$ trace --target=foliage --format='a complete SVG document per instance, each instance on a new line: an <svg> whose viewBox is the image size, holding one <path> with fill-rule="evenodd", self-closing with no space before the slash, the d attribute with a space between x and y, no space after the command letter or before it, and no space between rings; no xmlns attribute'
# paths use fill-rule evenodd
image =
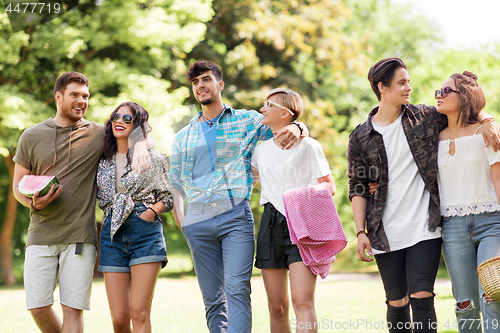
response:
<svg viewBox="0 0 500 333"><path fill-rule="evenodd" d="M45 24L16 33L12 33L4 6L0 5L0 154L7 156L13 153L20 135L25 128L55 115L53 87L58 76L64 72L74 70L84 73L89 78L91 97L86 119L102 122L106 120L111 112L121 101L132 100L141 104L150 112L155 130L152 135L158 150L166 151L174 134L172 126L184 110L180 109L190 91L185 87L173 87L171 81L186 70L181 54L188 52L202 39L206 29L204 24L213 14L210 0L108 0L102 1L80 0L79 5L64 15ZM23 208L20 212L17 226L27 231L27 210ZM10 190L2 186L2 204L4 196ZM24 244L16 241L16 248L22 251ZM2 172L2 183L7 184L6 175ZM0 210L0 218L2 222L5 210ZM166 110L178 110L172 114Z"/></svg>
<svg viewBox="0 0 500 333"><path fill-rule="evenodd" d="M275 87L286 86L299 92L305 101L304 121L313 137L320 141L330 164L337 186L335 201L349 239L354 239L351 208L347 196L346 159L345 155L348 136L355 126L365 120L368 112L378 104L366 78L370 65L385 57L401 57L408 66L412 81L412 103L434 104L433 93L450 74L467 70L477 73L487 99L487 112L497 116L500 112L500 93L496 83L500 78L500 46L488 45L481 51L441 49L437 26L424 17L411 14L407 6L394 4L389 0L195 0L110 0L100 1L82 0L75 9L49 23L18 33L11 33L7 15L0 10L0 154L7 156L13 152L22 129L56 114L52 89L58 75L69 70L81 71L90 79L91 98L87 118L103 123L116 105L125 100L133 100L142 104L150 111L156 148L169 154L173 134L184 126L195 110L181 105L197 105L184 76L187 67L196 60L212 60L219 64L224 74L225 87L223 94L224 102L238 108L259 109L268 92ZM22 250L23 234L27 228L27 212L21 209L14 235L17 248ZM0 222L3 216L4 193L9 179L0 161ZM260 221L259 191L257 186L252 201L256 222ZM179 238L170 214L165 214L166 233Z"/></svg>
<svg viewBox="0 0 500 333"><path fill-rule="evenodd" d="M337 186L336 205L348 234L352 237L354 229L351 210L347 195L346 159L345 155L349 132L359 123L364 121L369 110L377 104L366 77L368 69L375 61L388 56L401 56L410 64L420 62L432 44L433 28L425 18L407 15L403 6L375 0L357 1L353 0L337 1L324 0L306 1L293 0L231 1L214 0L213 5L215 16L207 25L207 33L204 41L196 46L187 56L186 63L201 59L212 60L219 64L223 72L225 84L223 96L229 104L237 108L258 109L269 91L275 87L284 86L297 91L302 95L305 103L305 111L302 118L310 130L311 135L321 143L331 167ZM252 206L259 221L258 188L254 193Z"/></svg>

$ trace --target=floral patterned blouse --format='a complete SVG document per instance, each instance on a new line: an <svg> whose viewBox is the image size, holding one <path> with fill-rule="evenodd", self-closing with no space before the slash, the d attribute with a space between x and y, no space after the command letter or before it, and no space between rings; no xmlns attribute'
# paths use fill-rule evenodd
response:
<svg viewBox="0 0 500 333"><path fill-rule="evenodd" d="M149 153L152 165L150 169L139 174L133 171L130 164L125 169L121 178L122 184L126 191L125 193L120 193L116 192L116 154L112 157L111 161L101 158L99 162L97 174L98 200L99 206L104 212L103 221L111 215L111 239L128 217L133 211L135 202L141 202L147 207L151 207L157 202L161 200L164 204L167 212L173 208L173 197L171 193L171 187L168 175L169 169L166 157L158 151L151 149Z"/></svg>

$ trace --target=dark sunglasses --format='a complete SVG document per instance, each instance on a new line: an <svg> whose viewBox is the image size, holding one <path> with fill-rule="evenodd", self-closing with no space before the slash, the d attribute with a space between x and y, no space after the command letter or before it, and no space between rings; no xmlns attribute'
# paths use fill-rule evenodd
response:
<svg viewBox="0 0 500 333"><path fill-rule="evenodd" d="M121 117L123 121L126 124L131 124L133 120L133 118L132 116L127 114L123 115L123 116L118 113L115 113L111 118L111 122L113 123L117 122Z"/></svg>
<svg viewBox="0 0 500 333"><path fill-rule="evenodd" d="M458 94L460 93L458 91L453 89L449 87L446 87L435 91L435 99L438 99L440 95L441 98L445 98L447 97L449 93L454 92Z"/></svg>

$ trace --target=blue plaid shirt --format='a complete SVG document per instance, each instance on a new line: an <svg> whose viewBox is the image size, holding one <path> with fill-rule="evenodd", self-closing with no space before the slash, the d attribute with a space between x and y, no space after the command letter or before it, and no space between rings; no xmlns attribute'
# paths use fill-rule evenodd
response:
<svg viewBox="0 0 500 333"><path fill-rule="evenodd" d="M190 124L177 133L173 142L170 160L171 165L170 176L172 186L180 191L185 198L187 193L188 202L195 202L205 196L216 194L246 199L250 199L253 185L253 180L250 170L251 156L256 144L261 140L267 140L273 136L272 131L266 126L261 124L262 115L253 110L236 109L226 106L216 125L217 152L213 177L211 185L206 189L193 184L193 177L192 173L195 160L195 150L198 138L198 121L201 111L191 120Z"/></svg>

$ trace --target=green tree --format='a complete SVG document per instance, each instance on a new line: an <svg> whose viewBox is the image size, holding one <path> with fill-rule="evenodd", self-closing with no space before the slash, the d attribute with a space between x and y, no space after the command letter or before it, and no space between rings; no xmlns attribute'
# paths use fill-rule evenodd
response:
<svg viewBox="0 0 500 333"><path fill-rule="evenodd" d="M100 1L80 0L79 5L64 15L48 23L13 34L6 14L1 5L0 23L0 153L11 176L13 168L12 160L19 135L26 128L56 114L52 87L60 73L73 70L84 73L89 79L91 96L87 119L103 122L120 102L130 100L140 103L150 112L154 131L152 135L159 150L166 150L173 135L172 125L187 111L179 108L189 94L187 87L173 87L171 81L186 70L181 55L190 51L203 38L206 28L204 23L212 17L211 2L206 0L110 0ZM0 242L3 283L8 284L13 283L11 251L11 239L16 219L17 204L9 188L6 204L6 212L3 216L3 227ZM177 110L170 113L166 110Z"/></svg>
<svg viewBox="0 0 500 333"><path fill-rule="evenodd" d="M346 150L348 135L357 124L365 120L367 114L377 103L365 75L372 63L386 56L401 56L411 63L419 63L432 45L434 27L424 18L409 15L404 6L392 4L388 1L368 0L364 1L348 0L341 1L319 0L310 1L300 0L263 0L259 1L241 0L214 0L213 5L215 16L207 25L206 39L199 43L186 57L187 64L200 59L212 60L220 65L224 75L225 87L223 94L224 99L235 108L259 109L267 93L275 87L286 86L299 92L305 101L305 110L302 119L309 127L311 136L319 140L329 161L338 189L335 200L340 215L348 234L353 235L352 213L347 195L346 160ZM259 221L258 194L251 199L255 214Z"/></svg>

